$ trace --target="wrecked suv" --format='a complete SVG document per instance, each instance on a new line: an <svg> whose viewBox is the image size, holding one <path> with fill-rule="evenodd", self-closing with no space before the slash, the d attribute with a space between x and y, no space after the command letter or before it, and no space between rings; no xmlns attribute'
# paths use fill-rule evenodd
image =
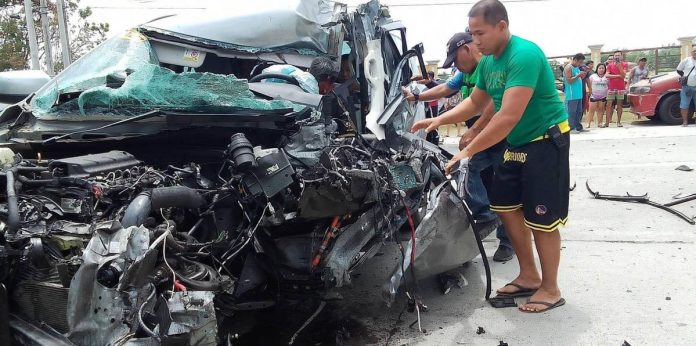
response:
<svg viewBox="0 0 696 346"><path fill-rule="evenodd" d="M235 323L245 311L263 310L304 297L316 297L351 282L351 272L387 245L400 246L404 258L381 284L386 303L392 303L403 280L434 274L457 267L481 253L480 233L472 231L467 208L441 170L448 154L408 131L413 121L423 116L422 106L407 103L400 90L414 74L423 74L422 47L407 48L404 26L390 18L388 9L374 0L348 13L346 6L327 1L304 1L232 15L211 14L203 18L164 17L110 39L79 60L27 99L4 110L0 117L2 199L0 205L0 343L86 345L231 344L244 330ZM298 78L263 72L275 64L307 69L316 56L334 57L342 72L333 91L323 96L304 89Z"/></svg>

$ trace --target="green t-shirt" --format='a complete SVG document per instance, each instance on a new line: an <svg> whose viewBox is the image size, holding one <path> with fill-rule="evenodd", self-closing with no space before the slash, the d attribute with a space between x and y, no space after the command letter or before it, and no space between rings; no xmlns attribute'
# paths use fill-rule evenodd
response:
<svg viewBox="0 0 696 346"><path fill-rule="evenodd" d="M549 127L568 119L567 112L556 90L553 72L542 50L534 43L516 36L512 36L502 55L496 59L493 55L483 57L479 64L480 75L476 87L486 92L492 97L496 112L500 110L504 93L508 88L520 86L534 88L533 94L520 120L511 131L507 138L510 145L514 147L523 145L544 134Z"/></svg>
<svg viewBox="0 0 696 346"><path fill-rule="evenodd" d="M479 75L479 65L477 65L473 72L469 74L464 73L462 77L462 82L461 93L463 99L468 98L473 90L474 86L478 83Z"/></svg>

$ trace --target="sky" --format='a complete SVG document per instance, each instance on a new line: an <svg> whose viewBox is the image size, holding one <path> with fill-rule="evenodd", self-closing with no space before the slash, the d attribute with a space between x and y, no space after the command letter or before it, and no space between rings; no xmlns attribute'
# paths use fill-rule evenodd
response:
<svg viewBox="0 0 696 346"><path fill-rule="evenodd" d="M509 16L511 33L536 42L548 56L572 55L579 52L589 53L588 45L604 44L603 50L648 48L669 45L678 45L677 37L696 36L696 0L512 0L505 3ZM425 60L444 60L446 42L455 32L464 31L467 25L467 12L475 1L469 0L382 0L382 4L395 5L389 8L392 18L402 21L407 28L407 40L410 47L422 41L425 48ZM232 12L236 6L253 6L256 1L242 0L198 0L194 1L172 0L82 0L80 5L93 7L93 21L108 22L111 26L111 35L115 35L129 28L163 15L178 13L200 12L221 7ZM351 7L364 2L365 0L342 0ZM692 18L679 17L688 13Z"/></svg>

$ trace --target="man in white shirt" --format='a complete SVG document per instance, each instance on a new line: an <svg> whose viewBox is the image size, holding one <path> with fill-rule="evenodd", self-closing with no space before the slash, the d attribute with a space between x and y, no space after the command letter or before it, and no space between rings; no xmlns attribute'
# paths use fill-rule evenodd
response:
<svg viewBox="0 0 696 346"><path fill-rule="evenodd" d="M680 95L680 108L683 121L682 126L688 126L689 111L690 105L693 103L696 108L696 45L692 49L692 56L681 61L677 67L677 73L681 76L686 78L686 83L683 84Z"/></svg>

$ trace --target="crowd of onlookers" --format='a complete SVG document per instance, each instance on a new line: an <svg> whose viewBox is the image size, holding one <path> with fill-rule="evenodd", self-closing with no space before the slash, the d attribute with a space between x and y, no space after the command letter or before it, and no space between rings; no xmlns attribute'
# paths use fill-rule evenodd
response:
<svg viewBox="0 0 696 346"><path fill-rule="evenodd" d="M615 111L616 115L615 122L617 127L623 127L622 120L624 104L628 103L627 96L630 86L642 80L649 78L649 70L646 57L641 57L634 63L625 61L623 51L616 51L604 62L596 63L591 60L586 60L584 54L579 53L572 57L570 62L560 66L566 107L569 115L569 123L573 133L580 133L585 132L594 125L599 128L609 127L613 123ZM696 45L692 51L692 56L681 61L677 68L677 72L682 77L680 81L682 86L680 106L685 127L687 123L687 114L690 104L696 105L696 73L692 70L696 65ZM429 117L435 116L456 106L462 99L459 92L448 98L429 102L426 110ZM419 81L431 88L445 82L436 78L433 72L429 72L429 78ZM439 142L437 136L431 132L429 140L434 143ZM454 67L451 73L453 77L457 73ZM457 129L458 136L462 130ZM638 120L642 117L637 114Z"/></svg>
<svg viewBox="0 0 696 346"><path fill-rule="evenodd" d="M607 61L596 64L592 61L585 61L585 56L581 53L576 54L568 64L562 67L562 79L564 87L565 101L568 112L571 129L574 133L581 133L587 131L582 118L586 116L587 128L591 127L596 118L597 127L602 128L610 126L613 118L614 110L616 110L616 127L622 127L623 107L629 87L643 79L647 79L649 75L646 58L640 58L637 63L632 66L624 60L623 52L617 50Z"/></svg>
<svg viewBox="0 0 696 346"><path fill-rule="evenodd" d="M623 127L622 123L623 107L627 100L627 93L631 85L649 78L649 71L646 57L640 57L635 65L624 60L623 51L617 51L605 62L601 62L595 65L593 61L585 61L585 56L581 53L576 54L568 64L562 67L562 79L564 87L565 101L568 112L571 129L574 133L581 133L587 131L583 124L583 117L586 121L588 129L596 119L596 126L600 128L608 127L612 122L614 111L616 111L616 127ZM690 74L696 65L696 46L692 50L692 56L682 60L676 69L679 75L682 88L680 96L680 107L683 120L683 126L687 126L688 122L687 114L691 104L696 104L696 74Z"/></svg>

